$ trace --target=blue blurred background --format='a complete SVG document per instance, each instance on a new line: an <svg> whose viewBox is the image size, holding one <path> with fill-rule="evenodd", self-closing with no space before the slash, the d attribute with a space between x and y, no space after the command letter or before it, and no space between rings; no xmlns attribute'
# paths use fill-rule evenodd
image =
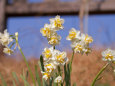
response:
<svg viewBox="0 0 115 86"><path fill-rule="evenodd" d="M39 57L42 52L44 48L45 47L49 47L49 46L45 37L44 38L40 32L40 29L45 25L43 24L49 23L49 19L54 17L56 16L39 16L37 17L9 17L7 21L7 28L10 33L10 34L14 34L15 32L19 32L19 39L21 46L22 47L24 52L26 56L31 57ZM111 14L107 15L102 15L103 14L99 15L90 15L88 19L88 34L92 36L94 40L93 45L94 46L99 46L95 48L97 49L100 49L104 47L108 48L110 47L114 48L115 46L115 15ZM62 39L61 38L61 43L58 47L58 49L63 50L69 50L71 49L70 44L70 42L66 40L66 36L68 35L69 30L73 27L79 30L79 17L76 15L63 16L59 15L65 20L64 26L64 30L58 31L59 35L61 35ZM28 0L30 4L31 3L42 2L42 0ZM75 1L73 0L59 0L62 1ZM11 0L8 1L11 2Z"/></svg>

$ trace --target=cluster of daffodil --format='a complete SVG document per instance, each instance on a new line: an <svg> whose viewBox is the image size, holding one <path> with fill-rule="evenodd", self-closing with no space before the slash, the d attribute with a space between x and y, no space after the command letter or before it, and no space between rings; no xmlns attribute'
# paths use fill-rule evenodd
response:
<svg viewBox="0 0 115 86"><path fill-rule="evenodd" d="M60 43L61 36L60 36L55 32L57 31L64 28L63 26L64 20L59 17L61 16L56 16L56 17L49 20L50 22L50 24L46 24L45 23L44 28L43 28L39 31L41 32L43 36L47 37L48 42L49 44L54 46Z"/></svg>
<svg viewBox="0 0 115 86"><path fill-rule="evenodd" d="M61 19L60 16L56 16L55 18L50 19L50 24L46 24L43 26L45 27L40 30L41 34L47 38L48 42L51 46L50 48L44 48L44 51L42 53L43 56L40 57L43 57L42 60L40 58L41 65L39 66L43 67L41 72L43 75L43 79L46 81L50 80L49 86L52 86L52 82L50 81L54 80L54 81L57 85L55 86L63 86L64 84L64 83L61 83L65 81L65 84L66 86L71 86L71 79L72 63L74 55L74 51L75 53L77 52L83 54L83 53L87 54L91 52L91 47L90 49L89 44L93 42L93 38L92 37L87 35L88 34L79 33L81 32L73 28L69 31L69 34L66 39L71 41L72 42L71 46L73 50L73 53L72 58L68 63L68 60L66 52L62 52L56 49L55 50L55 46L59 44L60 42L61 36L59 36L56 32L59 30L63 29L64 19ZM35 81L32 72L24 55L18 43L18 32L15 33L15 35L9 35L9 34L6 29L4 32L5 33L0 33L0 45L1 43L4 47L4 48L3 52L9 55L11 55L16 48L17 46L20 51L28 68L32 81L33 79L34 86L36 86L36 78ZM107 67L110 63L115 63L115 50L108 49L102 52L102 60L107 61L109 62L104 66L103 67L96 76L93 81L91 86L94 86L96 81L100 79L99 77L101 74ZM15 49L11 49L14 44L16 44L14 48ZM64 81L62 77L63 76L63 72L65 75L64 76ZM62 71L63 65L64 67L64 72ZM40 81L37 82L39 82L39 86L41 86ZM115 72L115 68L113 68L114 70ZM43 85L46 86L48 85ZM36 77L38 78L40 77ZM41 79L37 79L39 80Z"/></svg>
<svg viewBox="0 0 115 86"><path fill-rule="evenodd" d="M62 81L62 78L60 74L57 74L55 77L55 74L58 70L57 71L58 67L64 66L64 65L68 60L66 53L67 52L62 52L58 50L57 51L54 47L60 43L60 41L61 37L55 32L57 31L64 28L63 26L64 20L59 17L61 16L57 16L54 18L50 19L50 24L46 24L45 23L44 28L43 28L39 31L41 32L43 36L47 37L48 41L49 44L53 46L49 48L45 48L42 54L43 54L44 60L44 67L45 71L42 71L43 77L46 81L47 80L51 79L51 77L55 78L54 82L57 83L62 83L63 79Z"/></svg>
<svg viewBox="0 0 115 86"><path fill-rule="evenodd" d="M71 46L76 54L76 52L83 54L84 53L86 53L87 54L91 52L91 48L89 48L89 44L93 42L93 40L91 36L88 36L88 34L79 33L81 32L79 31L74 28L72 28L69 32L69 34L66 39L71 41L72 42Z"/></svg>
<svg viewBox="0 0 115 86"><path fill-rule="evenodd" d="M15 45L15 48L13 50L11 49L14 44L15 43L17 42L13 42L14 40L12 39L18 39L18 33L16 31L15 35L8 35L10 34L6 31L8 30L4 30L4 33L0 33L0 45L1 43L4 47L3 52L9 55L11 55L16 47ZM11 44L10 46L9 48L9 44Z"/></svg>
<svg viewBox="0 0 115 86"><path fill-rule="evenodd" d="M67 57L66 52L60 52L60 51L55 49L52 47L50 48L45 48L43 53L44 59L44 66L45 72L41 72L43 73L43 78L46 80L50 79L53 75L54 77L54 74L57 70L58 72L57 67L61 67L62 66L67 62L68 62L68 58ZM59 80L60 81L56 80L58 79L57 77L55 81L58 81L59 83L59 81L62 82L62 78L61 81ZM61 77L60 74L59 76Z"/></svg>

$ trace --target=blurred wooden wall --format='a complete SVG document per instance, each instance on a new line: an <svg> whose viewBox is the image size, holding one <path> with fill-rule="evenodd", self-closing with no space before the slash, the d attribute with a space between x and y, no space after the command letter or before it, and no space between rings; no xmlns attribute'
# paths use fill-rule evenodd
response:
<svg viewBox="0 0 115 86"><path fill-rule="evenodd" d="M3 32L6 27L7 19L8 17L29 16L40 16L57 15L79 15L79 11L81 8L81 14L83 13L81 7L82 9L83 2L84 0L77 0L70 2L61 2L58 0L44 0L44 2L40 3L28 3L28 0L13 0L13 3L9 4L7 0L0 0L0 32ZM89 15L97 14L101 15L99 14L115 14L115 0L97 0L99 1L93 0L88 0L88 2L89 10L88 10ZM81 16L81 17L82 18L84 15ZM85 0L86 2L87 0Z"/></svg>

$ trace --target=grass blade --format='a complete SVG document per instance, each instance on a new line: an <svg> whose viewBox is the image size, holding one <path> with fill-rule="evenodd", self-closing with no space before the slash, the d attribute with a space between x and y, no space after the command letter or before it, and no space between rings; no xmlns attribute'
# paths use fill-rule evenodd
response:
<svg viewBox="0 0 115 86"><path fill-rule="evenodd" d="M53 76L49 81L49 86L52 86L53 80Z"/></svg>
<svg viewBox="0 0 115 86"><path fill-rule="evenodd" d="M12 72L12 74L18 84L18 86L20 86L20 83L18 78L15 72Z"/></svg>
<svg viewBox="0 0 115 86"><path fill-rule="evenodd" d="M73 85L73 86L77 86L75 82Z"/></svg>
<svg viewBox="0 0 115 86"><path fill-rule="evenodd" d="M21 53L23 58L25 62L27 67L30 74L30 76L33 82L34 86L36 86L36 82L35 81L34 76L31 70L27 60L20 46L18 44L18 48ZM16 42L17 44L19 43L17 42Z"/></svg>
<svg viewBox="0 0 115 86"><path fill-rule="evenodd" d="M2 81L3 85L3 86L7 86L7 85L2 75L1 74L0 72L0 77Z"/></svg>
<svg viewBox="0 0 115 86"><path fill-rule="evenodd" d="M39 65L41 72L42 70L42 69L40 61L38 61L38 65Z"/></svg>
<svg viewBox="0 0 115 86"><path fill-rule="evenodd" d="M42 77L42 80L43 86L46 86L46 83L44 79ZM40 60L38 63L41 71L42 71L42 68Z"/></svg>
<svg viewBox="0 0 115 86"><path fill-rule="evenodd" d="M69 81L71 81L70 77L71 79L70 75L71 73L70 64L68 62L67 67L67 78L68 86L72 85L71 84L71 82Z"/></svg>
<svg viewBox="0 0 115 86"><path fill-rule="evenodd" d="M42 78L43 86L48 86L45 80Z"/></svg>
<svg viewBox="0 0 115 86"><path fill-rule="evenodd" d="M41 82L40 79L37 69L37 65L35 65L35 72L38 85L41 86Z"/></svg>
<svg viewBox="0 0 115 86"><path fill-rule="evenodd" d="M14 86L16 86L14 79L13 81L12 79L13 85Z"/></svg>
<svg viewBox="0 0 115 86"><path fill-rule="evenodd" d="M22 78L24 82L24 86L30 86L30 84L28 83L23 75L19 76Z"/></svg>

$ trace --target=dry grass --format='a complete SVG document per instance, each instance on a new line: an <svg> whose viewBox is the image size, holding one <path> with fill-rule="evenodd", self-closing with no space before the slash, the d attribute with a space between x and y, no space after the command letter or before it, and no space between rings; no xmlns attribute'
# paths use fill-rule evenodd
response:
<svg viewBox="0 0 115 86"><path fill-rule="evenodd" d="M72 83L75 82L77 83L77 86L90 86L91 83L93 79L102 66L105 64L101 59L101 50L99 51L94 51L88 56L84 55L82 56L78 54L76 54L73 62L72 80ZM14 59L9 58L1 57L0 62L0 71L3 76L8 84L8 86L12 86L12 81L13 77L12 76L12 72L16 72L16 74L17 74L19 78L21 76L19 75L23 72L23 68L26 72L27 70L27 68L24 62L25 61L18 61ZM112 68L109 67L103 74L102 76L104 77L97 83L109 83L112 85L110 86L115 86L115 78L113 74ZM29 60L29 64L34 74L34 66L36 63L37 65L38 59L33 58ZM20 78L21 85L23 86L23 84ZM71 55L71 53L67 55L69 56L68 57L72 56ZM31 81L29 78L29 82L31 83ZM32 84L30 85L32 86Z"/></svg>

